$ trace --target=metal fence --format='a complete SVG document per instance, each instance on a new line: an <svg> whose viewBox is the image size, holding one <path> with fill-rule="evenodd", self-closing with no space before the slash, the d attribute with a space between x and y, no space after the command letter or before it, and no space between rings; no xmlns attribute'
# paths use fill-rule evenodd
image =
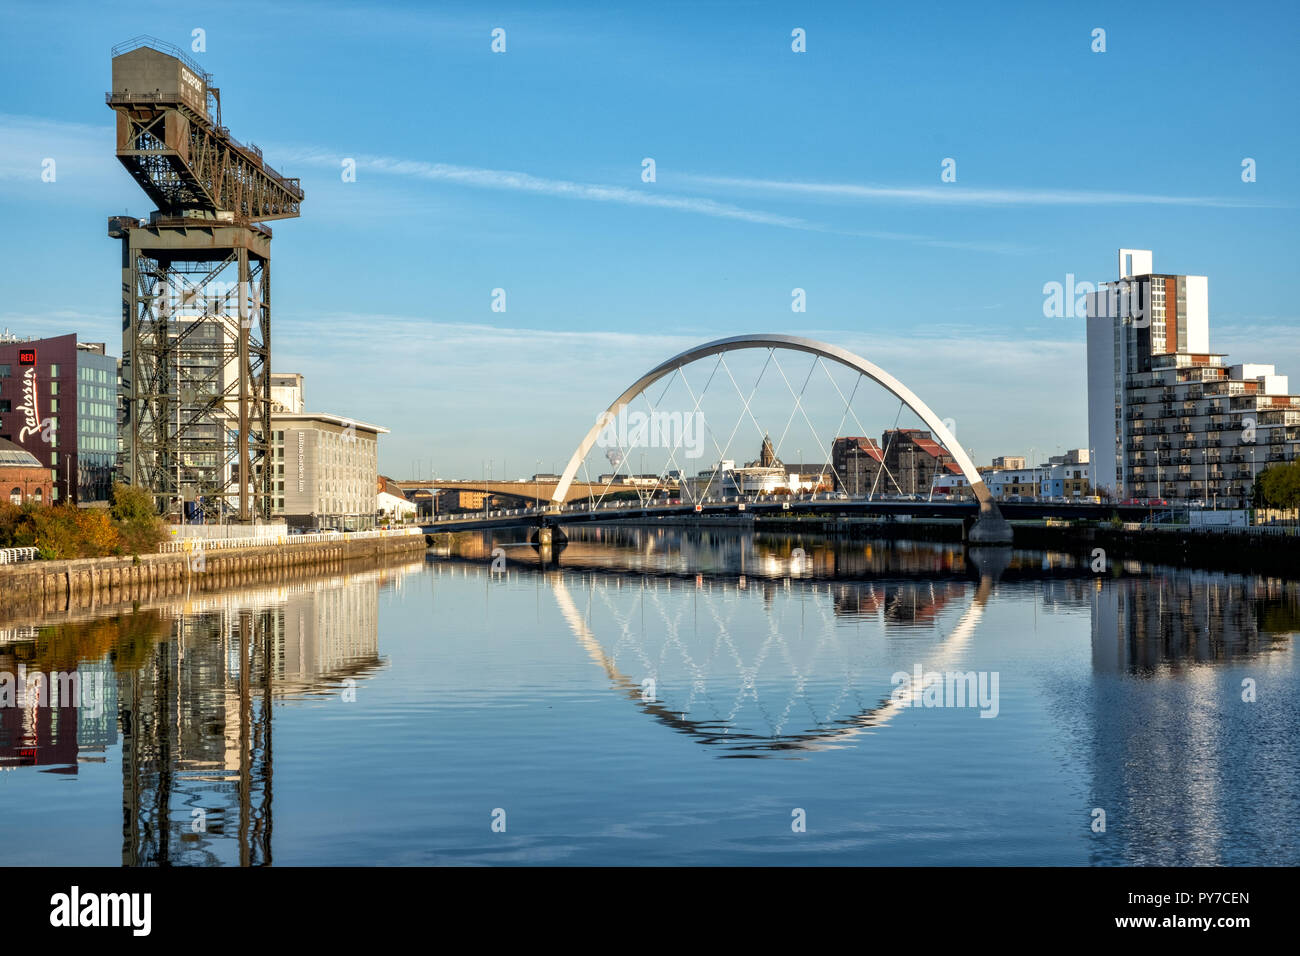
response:
<svg viewBox="0 0 1300 956"><path fill-rule="evenodd" d="M1203 525L1199 526L1183 525L1136 523L1123 523L1123 530L1131 530L1154 531L1160 533L1181 533L1217 535L1228 534L1282 536L1296 537L1300 535L1300 527L1293 525Z"/></svg>
<svg viewBox="0 0 1300 956"><path fill-rule="evenodd" d="M353 532L341 531L331 531L281 535L273 537L257 537L202 539L197 538L176 540L165 542L160 546L160 553L169 554L196 551L222 551L261 547L324 542L341 542L390 537L402 537L422 534L419 527L387 530L379 529Z"/></svg>
<svg viewBox="0 0 1300 956"><path fill-rule="evenodd" d="M0 565L19 563L19 562L36 560L38 552L36 547L20 547L18 548L10 548L0 549Z"/></svg>

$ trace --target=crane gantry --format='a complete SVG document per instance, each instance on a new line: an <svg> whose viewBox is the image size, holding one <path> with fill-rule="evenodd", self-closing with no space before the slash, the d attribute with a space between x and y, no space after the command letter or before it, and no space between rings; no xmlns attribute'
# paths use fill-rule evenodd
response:
<svg viewBox="0 0 1300 956"><path fill-rule="evenodd" d="M269 518L272 500L270 370L271 364L270 229L263 222L298 217L304 195L297 179L286 178L266 164L258 146L239 142L222 123L220 90L212 85L212 77L183 51L146 36L113 47L112 87L105 100L117 115L115 155L157 207L146 221L119 215L108 218L108 236L121 240L123 342L119 468L123 481L148 488L165 511L184 513L185 505L248 522Z"/></svg>

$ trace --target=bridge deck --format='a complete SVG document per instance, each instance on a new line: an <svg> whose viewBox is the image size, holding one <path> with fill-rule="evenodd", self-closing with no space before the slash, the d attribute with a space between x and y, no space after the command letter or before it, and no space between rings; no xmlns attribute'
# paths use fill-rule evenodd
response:
<svg viewBox="0 0 1300 956"><path fill-rule="evenodd" d="M962 519L978 515L978 504L972 500L948 501L912 501L908 500L837 498L823 495L814 498L774 499L734 499L693 504L658 504L635 501L602 503L592 507L581 505L559 509L527 507L469 515L445 515L422 525L422 530L428 533L475 530L522 525L591 523L668 517L766 515L816 513ZM1147 506L1082 503L1002 503L998 506L1009 520L1038 520L1050 518L1098 520L1111 518L1117 511L1123 520L1140 520L1155 510Z"/></svg>

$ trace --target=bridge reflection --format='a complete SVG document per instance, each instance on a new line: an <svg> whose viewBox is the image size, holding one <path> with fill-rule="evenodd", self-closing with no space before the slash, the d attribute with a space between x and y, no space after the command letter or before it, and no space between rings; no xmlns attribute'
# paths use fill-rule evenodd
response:
<svg viewBox="0 0 1300 956"><path fill-rule="evenodd" d="M535 548L490 534L465 536L436 552L436 568L502 582L536 576L553 597L569 630L622 696L657 722L735 756L790 755L831 748L884 725L902 709L891 695L888 637L896 630L910 632L916 660L926 672L959 668L978 631L984 610L1000 585L1031 591L1034 606L1048 613L1090 614L1092 621L1092 655L1095 672L1143 673L1151 669L1251 659L1274 646L1290 646L1290 634L1300 627L1300 585L1187 571L1103 579L1068 554L973 549L944 544L795 539L707 529L584 528L553 561L544 561ZM859 618L886 638L885 648L845 629ZM493 554L507 558L495 573L486 563ZM1262 620L1279 630L1264 638Z"/></svg>
<svg viewBox="0 0 1300 956"><path fill-rule="evenodd" d="M1102 579L1044 553L969 550L946 545L786 540L709 531L666 533L658 529L590 529L560 554L558 568L522 542L489 535L465 536L454 551L398 567L162 603L111 616L0 630L0 671L73 671L106 687L100 714L34 701L0 708L0 767L69 774L121 754L122 862L128 865L266 865L274 860L274 706L331 697L386 666L378 617L382 590L403 588L414 573L436 591L468 578L489 603L519 584L535 584L539 600L539 646L578 648L619 700L651 722L727 758L805 758L899 732L906 697L894 696L889 674L918 662L927 671L969 670L989 643L1005 639L1005 610L1030 600L1036 614L1084 615L1092 622L1090 647L1078 682L1051 688L1062 721L1074 728L1094 791L1084 798L1126 820L1126 834L1093 850L1097 863L1126 859L1167 839L1170 828L1214 825L1239 774L1219 745L1218 722L1245 719L1208 705L1217 681L1238 679L1231 665L1250 662L1263 681L1275 653L1291 654L1300 619L1300 584L1178 570ZM1174 782L1164 804L1137 807L1128 794L1158 792L1161 773ZM1212 840L1189 863L1220 859ZM1292 760L1287 738L1272 747L1276 760ZM496 547L510 556L502 573L491 567ZM1204 694L1197 701L1170 700L1169 693ZM1172 674L1192 675L1190 683L1164 680ZM423 586L406 600L423 601Z"/></svg>

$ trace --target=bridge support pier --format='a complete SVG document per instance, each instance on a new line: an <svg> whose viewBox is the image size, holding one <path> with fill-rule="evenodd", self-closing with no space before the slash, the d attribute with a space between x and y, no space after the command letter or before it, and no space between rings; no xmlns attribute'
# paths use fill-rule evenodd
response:
<svg viewBox="0 0 1300 956"><path fill-rule="evenodd" d="M547 547L556 546L563 547L567 542L567 537L562 529L549 523L542 523L534 528L530 536L530 543L536 547Z"/></svg>
<svg viewBox="0 0 1300 956"><path fill-rule="evenodd" d="M980 509L979 514L967 535L967 542L972 545L1009 545L1013 541L1013 529L992 500L980 500Z"/></svg>

